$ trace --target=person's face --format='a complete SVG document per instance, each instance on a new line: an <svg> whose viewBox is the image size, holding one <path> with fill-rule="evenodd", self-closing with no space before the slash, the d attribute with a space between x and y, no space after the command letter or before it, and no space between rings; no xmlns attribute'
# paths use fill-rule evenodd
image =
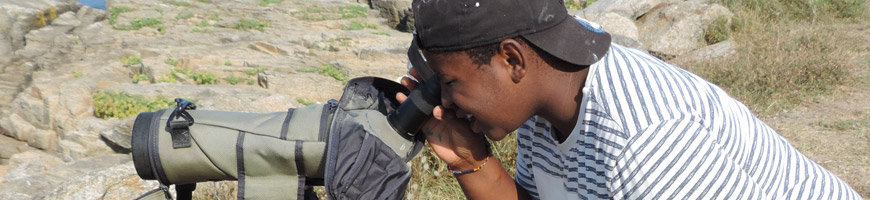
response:
<svg viewBox="0 0 870 200"><path fill-rule="evenodd" d="M445 115L455 114L460 120L469 117L473 132L486 134L491 140L501 140L510 132L516 129L528 118L529 106L524 104L530 95L521 95L516 82L511 79L509 67L501 55L496 54L490 63L481 65L473 63L471 58L465 52L435 55L428 53L424 53L428 59L428 63L440 78L442 85L442 105L446 110Z"/></svg>

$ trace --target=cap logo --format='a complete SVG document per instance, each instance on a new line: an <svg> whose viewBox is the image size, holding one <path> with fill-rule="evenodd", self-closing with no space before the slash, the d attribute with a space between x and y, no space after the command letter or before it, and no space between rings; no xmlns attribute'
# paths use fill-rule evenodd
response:
<svg viewBox="0 0 870 200"><path fill-rule="evenodd" d="M601 29L601 27L599 24L592 22L580 17L575 15L574 17L583 27L592 32L600 34L605 33L605 31Z"/></svg>

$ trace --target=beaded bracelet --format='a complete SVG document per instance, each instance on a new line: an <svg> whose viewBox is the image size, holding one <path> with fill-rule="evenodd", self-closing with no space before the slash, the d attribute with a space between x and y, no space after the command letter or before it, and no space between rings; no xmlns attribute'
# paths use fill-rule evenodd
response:
<svg viewBox="0 0 870 200"><path fill-rule="evenodd" d="M487 154L485 159L483 163L479 166L475 168L466 170L462 170L460 171L448 169L454 176L476 172L483 168L484 167L488 161L488 158L492 156L491 149L491 144L484 138L485 143L487 151Z"/></svg>

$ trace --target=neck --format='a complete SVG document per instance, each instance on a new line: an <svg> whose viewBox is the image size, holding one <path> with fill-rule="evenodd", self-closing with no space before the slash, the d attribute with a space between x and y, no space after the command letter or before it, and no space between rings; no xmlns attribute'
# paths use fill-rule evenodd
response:
<svg viewBox="0 0 870 200"><path fill-rule="evenodd" d="M585 82L588 74L589 69L588 67L582 70L570 72L555 70L551 77L545 78L547 84L545 88L542 92L541 96L546 97L543 104L537 113L540 116L548 120L555 130L551 130L556 138L560 143L565 141L572 131L579 118L579 112L580 106L583 96L582 88L585 86Z"/></svg>

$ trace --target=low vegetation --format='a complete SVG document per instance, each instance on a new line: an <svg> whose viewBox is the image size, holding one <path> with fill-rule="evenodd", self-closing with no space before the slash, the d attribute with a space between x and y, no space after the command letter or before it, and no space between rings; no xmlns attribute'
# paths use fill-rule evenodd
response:
<svg viewBox="0 0 870 200"><path fill-rule="evenodd" d="M323 75L331 77L344 83L346 83L349 79L347 75L339 69L333 65L331 64L324 64L321 68L303 67L296 70L298 72L302 72L311 73L315 72L320 74Z"/></svg>
<svg viewBox="0 0 870 200"><path fill-rule="evenodd" d="M124 56L126 57L122 57L121 61L124 65L125 66L129 66L141 64L142 62L141 58L140 58L136 56Z"/></svg>
<svg viewBox="0 0 870 200"><path fill-rule="evenodd" d="M265 31L265 28L271 26L269 23L261 20L252 19L248 18L242 18L235 24L233 28L246 31L249 30L254 30Z"/></svg>
<svg viewBox="0 0 870 200"><path fill-rule="evenodd" d="M316 103L312 101L305 98L300 98L298 97L296 98L297 102L298 102L306 106Z"/></svg>
<svg viewBox="0 0 870 200"><path fill-rule="evenodd" d="M169 0L169 3L176 6L180 6L185 7L190 6L190 3L182 1L173 0Z"/></svg>
<svg viewBox="0 0 870 200"><path fill-rule="evenodd" d="M164 62L165 63L169 65L174 66L174 67L178 65L179 61L178 60L169 58L170 59L165 59Z"/></svg>
<svg viewBox="0 0 870 200"><path fill-rule="evenodd" d="M831 27L822 24L843 23L867 16L859 16L850 10L860 9L864 0L846 1L744 1L736 2L723 0L717 3L725 5L735 13L731 26L726 28L724 24L727 19L719 19L707 29L706 38L708 42L716 42L725 39L732 39L738 47L736 56L729 59L692 64L685 67L722 87L733 96L739 99L757 113L763 116L807 102L820 95L827 94L841 85L847 84L855 79L849 63L836 55L844 55L848 50L843 42L849 36L831 31Z"/></svg>
<svg viewBox="0 0 870 200"><path fill-rule="evenodd" d="M373 29L377 29L377 25L375 24L371 24L363 22L356 21L352 21L349 25L340 27L343 30L354 30Z"/></svg>
<svg viewBox="0 0 870 200"><path fill-rule="evenodd" d="M109 10L109 16L108 21L110 25L114 25L119 14L121 13L133 11L132 10L130 7L122 6L118 6L120 7L111 7Z"/></svg>
<svg viewBox="0 0 870 200"><path fill-rule="evenodd" d="M235 85L240 82L246 81L249 79L242 77L237 77L232 74L231 74L223 79L228 83L232 85Z"/></svg>
<svg viewBox="0 0 870 200"><path fill-rule="evenodd" d="M262 0L257 4L260 6L268 6L270 4L280 3L283 0Z"/></svg>
<svg viewBox="0 0 870 200"><path fill-rule="evenodd" d="M107 92L102 90L92 94L94 105L94 113L96 117L105 119L112 118L125 118L137 115L138 113L173 107L175 104L173 100L164 97L146 98L134 96L125 93Z"/></svg>

